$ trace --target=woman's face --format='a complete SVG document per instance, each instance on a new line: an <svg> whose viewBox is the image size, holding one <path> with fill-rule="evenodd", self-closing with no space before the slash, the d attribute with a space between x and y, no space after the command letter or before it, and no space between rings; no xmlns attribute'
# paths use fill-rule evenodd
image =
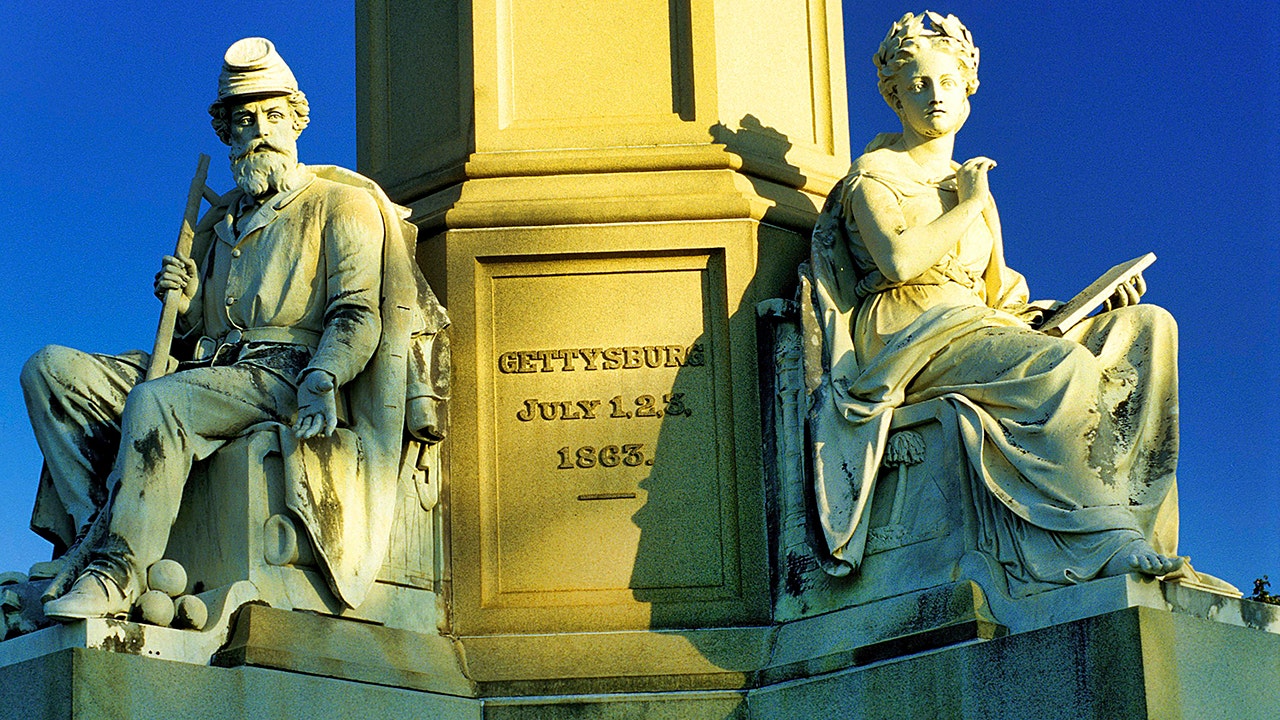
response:
<svg viewBox="0 0 1280 720"><path fill-rule="evenodd" d="M968 117L967 87L957 58L948 52L923 47L915 58L903 67L898 74L899 114L904 126L904 131L912 131L925 138L939 137L957 132Z"/></svg>

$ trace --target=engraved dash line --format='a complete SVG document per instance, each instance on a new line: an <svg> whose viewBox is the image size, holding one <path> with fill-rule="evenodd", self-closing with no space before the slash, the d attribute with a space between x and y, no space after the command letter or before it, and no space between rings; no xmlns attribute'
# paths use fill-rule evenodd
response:
<svg viewBox="0 0 1280 720"><path fill-rule="evenodd" d="M611 500L628 499L636 499L637 493L591 493L589 494L581 494L577 496L577 500L582 501Z"/></svg>

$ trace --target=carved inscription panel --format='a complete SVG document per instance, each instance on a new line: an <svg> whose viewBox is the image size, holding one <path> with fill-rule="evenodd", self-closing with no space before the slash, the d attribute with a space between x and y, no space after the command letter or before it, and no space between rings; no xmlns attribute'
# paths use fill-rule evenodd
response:
<svg viewBox="0 0 1280 720"><path fill-rule="evenodd" d="M482 498L484 599L489 607L675 599L714 599L736 592L736 523L734 519L731 416L721 381L726 371L722 257L716 254L669 257L592 258L489 264L488 296L491 346L481 352L481 384L492 388L492 407L482 410L481 434L492 447L491 478Z"/></svg>

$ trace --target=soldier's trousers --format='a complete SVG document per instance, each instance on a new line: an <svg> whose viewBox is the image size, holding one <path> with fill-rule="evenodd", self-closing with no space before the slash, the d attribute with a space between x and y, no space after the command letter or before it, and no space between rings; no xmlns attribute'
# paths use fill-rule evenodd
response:
<svg viewBox="0 0 1280 720"><path fill-rule="evenodd" d="M77 528L83 528L109 495L113 494L110 526L106 538L93 555L93 566L113 577L132 598L144 588L146 568L163 556L193 462L204 459L252 425L266 421L289 423L297 412L296 387L277 374L257 366L242 364L188 369L143 383L148 356L140 351L117 356L91 354L59 346L47 346L32 356L22 370L21 381L36 439L44 455L53 489Z"/></svg>

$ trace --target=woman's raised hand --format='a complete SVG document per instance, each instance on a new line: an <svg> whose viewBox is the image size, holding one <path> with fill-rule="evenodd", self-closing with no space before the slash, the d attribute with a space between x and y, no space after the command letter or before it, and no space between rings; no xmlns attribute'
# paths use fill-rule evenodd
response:
<svg viewBox="0 0 1280 720"><path fill-rule="evenodd" d="M987 175L988 171L996 167L996 162L986 157L980 156L966 161L956 173L958 198L962 202L972 197L983 199L984 205L990 202L991 198Z"/></svg>

